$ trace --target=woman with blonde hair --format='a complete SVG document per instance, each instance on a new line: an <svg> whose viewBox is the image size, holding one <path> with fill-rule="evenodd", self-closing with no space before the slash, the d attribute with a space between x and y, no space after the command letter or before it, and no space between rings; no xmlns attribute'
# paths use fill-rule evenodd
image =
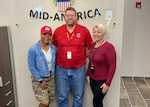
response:
<svg viewBox="0 0 150 107"><path fill-rule="evenodd" d="M102 102L108 90L113 78L116 68L116 53L115 49L113 45L107 41L104 40L104 37L106 33L106 28L101 24L100 24L93 27L93 38L95 42L94 42L92 47L91 48L88 56L89 60L88 68L87 70L86 77L87 75L87 80L90 84L91 89L93 94L93 106L96 107L103 107L103 103Z"/></svg>

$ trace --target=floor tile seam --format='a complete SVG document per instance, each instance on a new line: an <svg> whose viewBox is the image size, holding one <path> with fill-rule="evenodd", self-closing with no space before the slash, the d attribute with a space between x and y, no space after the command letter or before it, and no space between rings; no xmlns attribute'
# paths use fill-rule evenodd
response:
<svg viewBox="0 0 150 107"><path fill-rule="evenodd" d="M134 77L128 77L132 79L132 81L126 81L124 82L123 80L124 86L125 87L126 87L125 83L133 83L136 88L137 88L134 82ZM134 92L132 91L128 91L126 88L127 95L128 93L129 92ZM134 87L131 89L136 89ZM139 92L138 89L137 92Z"/></svg>
<svg viewBox="0 0 150 107"><path fill-rule="evenodd" d="M146 80L144 79L145 82L150 89L150 86Z"/></svg>
<svg viewBox="0 0 150 107"><path fill-rule="evenodd" d="M127 96L127 98L131 107L132 107L132 104L130 100L129 96L127 92L127 90L124 83L123 78L122 81L122 85L124 86L125 92Z"/></svg>
<svg viewBox="0 0 150 107"><path fill-rule="evenodd" d="M139 89L137 86L135 80L134 82L134 78L133 81L136 87L139 92L139 93L143 100L146 106L147 107L148 107L147 103L146 102Z"/></svg>
<svg viewBox="0 0 150 107"><path fill-rule="evenodd" d="M124 83L128 83L131 82L131 81L127 81L125 80L124 82L123 77L121 77L121 78ZM127 78L131 78L131 79L133 82L133 78L135 77L129 77Z"/></svg>

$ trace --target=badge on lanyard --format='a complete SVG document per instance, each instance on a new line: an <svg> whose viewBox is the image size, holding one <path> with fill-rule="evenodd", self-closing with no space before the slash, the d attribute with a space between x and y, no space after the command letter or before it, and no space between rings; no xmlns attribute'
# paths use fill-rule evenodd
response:
<svg viewBox="0 0 150 107"><path fill-rule="evenodd" d="M70 47L71 41L74 35L74 33L72 33L69 37L69 33L67 31L68 44L68 48L69 46L67 53L67 59L72 59L72 52L70 51Z"/></svg>
<svg viewBox="0 0 150 107"><path fill-rule="evenodd" d="M72 59L72 52L71 51L67 51L67 59Z"/></svg>

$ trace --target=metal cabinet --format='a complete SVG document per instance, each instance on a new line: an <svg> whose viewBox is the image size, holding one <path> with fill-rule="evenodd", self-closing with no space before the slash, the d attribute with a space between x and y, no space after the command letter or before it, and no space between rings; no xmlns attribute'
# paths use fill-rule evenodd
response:
<svg viewBox="0 0 150 107"><path fill-rule="evenodd" d="M14 88L13 84L14 82L12 76L12 67L11 52L9 38L8 27L0 27L0 107L16 107L14 93Z"/></svg>

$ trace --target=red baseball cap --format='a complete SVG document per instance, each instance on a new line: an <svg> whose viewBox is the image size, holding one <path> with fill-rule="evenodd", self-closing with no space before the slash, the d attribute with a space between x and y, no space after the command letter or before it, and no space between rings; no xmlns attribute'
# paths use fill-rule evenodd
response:
<svg viewBox="0 0 150 107"><path fill-rule="evenodd" d="M52 30L50 26L43 26L41 29L41 34L43 34L48 33L52 35Z"/></svg>

